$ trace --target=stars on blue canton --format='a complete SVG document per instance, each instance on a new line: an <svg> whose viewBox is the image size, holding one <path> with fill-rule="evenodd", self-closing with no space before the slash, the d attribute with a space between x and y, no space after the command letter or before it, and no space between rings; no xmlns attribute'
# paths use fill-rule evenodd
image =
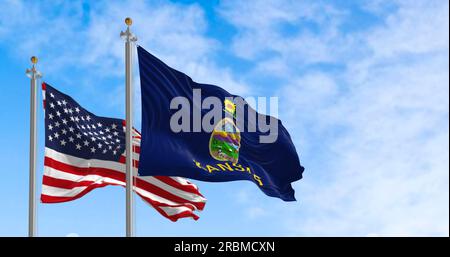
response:
<svg viewBox="0 0 450 257"><path fill-rule="evenodd" d="M125 151L125 133L121 120L117 119L98 117L88 112L69 97L61 93L50 87L47 87L47 105L45 113L46 115L46 146L63 153L70 154L74 156L116 160Z"/></svg>

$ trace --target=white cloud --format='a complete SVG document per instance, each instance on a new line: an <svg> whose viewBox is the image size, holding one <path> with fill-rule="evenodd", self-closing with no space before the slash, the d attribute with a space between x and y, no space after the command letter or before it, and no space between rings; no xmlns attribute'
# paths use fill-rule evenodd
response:
<svg viewBox="0 0 450 257"><path fill-rule="evenodd" d="M56 71L55 67L73 64L79 60L78 55L83 46L75 44L70 45L69 42L82 42L83 32L79 30L80 21L82 20L82 4L79 2L65 2L57 1L53 2L54 7L58 8L58 14L52 13L52 6L47 5L43 5L35 1L8 0L2 4L0 11L0 37L3 44L9 46L9 48L16 56L25 60L29 60L30 56L37 55L40 59L39 63L47 67L46 72Z"/></svg>
<svg viewBox="0 0 450 257"><path fill-rule="evenodd" d="M333 104L333 100L338 96L338 88L333 78L325 73L321 72L312 72L292 80L291 85L284 88L284 92L281 93L282 96L289 96L286 105L295 106L289 114L292 115L299 115L293 109L299 109L305 112L312 112L317 108L317 104L324 106L328 106ZM310 117L315 119L317 117Z"/></svg>
<svg viewBox="0 0 450 257"><path fill-rule="evenodd" d="M101 66L106 66L99 60L112 60L119 63L116 64L112 63L112 69L121 72L123 53L123 42L118 36L121 29L126 29L123 23L124 15L132 17L134 21L132 28L133 32L137 35L138 39L137 43L152 51L158 56L166 62L179 68L183 67L192 62L196 62L206 58L216 46L216 42L214 40L207 38L204 34L206 26L203 10L196 5L184 6L169 3L163 4L151 5L141 1L129 1L121 4L105 4L93 14L87 32L87 51L85 51L85 57L87 62ZM107 64L106 68L110 68Z"/></svg>
<svg viewBox="0 0 450 257"><path fill-rule="evenodd" d="M256 219L266 215L267 214L267 210L265 208L261 207L252 206L246 209L246 211L247 217L251 219Z"/></svg>
<svg viewBox="0 0 450 257"><path fill-rule="evenodd" d="M449 26L448 13L445 8L435 8L427 6L422 7L409 7L400 9L399 12L394 15L387 17L386 24L383 28L372 31L368 39L368 43L371 48L375 50L378 56L387 58L402 53L426 53L432 51L437 51L445 49L448 47ZM414 19L410 18L414 15Z"/></svg>
<svg viewBox="0 0 450 257"><path fill-rule="evenodd" d="M267 54L276 56L280 58L284 61L294 61L299 64L324 62L334 60L338 50L338 46L343 42L336 41L335 35L336 29L345 13L341 12L329 5L313 1L294 1L287 0L283 1L258 1L254 2L244 1L224 1L219 9L219 13L232 24L238 27L238 32L233 41L232 49L237 56L251 60L257 60ZM304 22L309 22L320 26L326 24L323 29L319 33L312 31L307 26L299 26ZM295 28L297 34L289 33L283 33L283 30ZM331 40L335 44L329 44Z"/></svg>

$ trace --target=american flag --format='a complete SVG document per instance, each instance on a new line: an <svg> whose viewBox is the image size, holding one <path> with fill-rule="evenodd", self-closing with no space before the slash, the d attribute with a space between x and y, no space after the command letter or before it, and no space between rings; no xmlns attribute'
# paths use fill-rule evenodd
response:
<svg viewBox="0 0 450 257"><path fill-rule="evenodd" d="M42 203L56 203L70 201L80 198L95 188L103 187L109 185L118 185L125 186L125 124L124 120L97 116L86 110L70 97L58 91L46 83L42 84L45 114L45 150L44 171L41 198ZM134 176L134 190L143 200L152 206L163 216L173 221L187 216L197 220L198 216L193 212L204 208L206 200L199 191L197 186L183 178L162 176L142 177ZM138 166L141 136L137 130L133 129L133 164L135 168L134 175Z"/></svg>

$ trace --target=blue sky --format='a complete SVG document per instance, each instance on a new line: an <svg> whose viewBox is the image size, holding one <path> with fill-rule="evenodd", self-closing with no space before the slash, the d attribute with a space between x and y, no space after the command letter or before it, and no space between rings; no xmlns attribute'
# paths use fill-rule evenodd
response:
<svg viewBox="0 0 450 257"><path fill-rule="evenodd" d="M289 203L267 197L253 184L245 181L221 183L195 182L209 200L198 221L184 219L173 224L137 198L137 236L350 236L395 235L449 236L449 1L376 0L372 1L292 1L287 0L233 1L40 1L0 0L0 76L2 83L1 133L0 236L23 236L27 235L29 102L29 81L24 72L32 55L40 57L39 66L45 81L76 99L81 105L101 116L124 117L123 41L119 37L124 17L129 16L135 21L132 28L138 39L138 43L173 67L185 72L198 82L212 83L223 87L232 93L247 96L277 96L280 100L279 116L290 132L305 170L304 179L293 184L298 202ZM123 187L110 187L95 190L75 202L51 205L38 204L38 231L41 236L65 236L69 234L84 236L122 236L124 232L125 196ZM38 182L41 182L43 153L43 112L39 109L39 143ZM140 100L136 97L136 126L140 127ZM135 71L136 96L139 96L137 65Z"/></svg>

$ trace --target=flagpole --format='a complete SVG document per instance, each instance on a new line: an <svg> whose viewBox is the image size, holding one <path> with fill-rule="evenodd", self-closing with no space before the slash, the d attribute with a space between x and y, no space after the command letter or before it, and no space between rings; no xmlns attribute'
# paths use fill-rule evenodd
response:
<svg viewBox="0 0 450 257"><path fill-rule="evenodd" d="M132 63L133 43L137 41L137 39L135 35L131 33L130 28L132 24L132 19L128 17L124 20L127 27L126 31L120 33L121 38L125 40L125 63L126 85L126 158L126 237L133 237L134 235L133 189L133 169L132 154L133 156L132 147L132 135L133 113L133 97L132 74Z"/></svg>
<svg viewBox="0 0 450 257"><path fill-rule="evenodd" d="M36 70L36 66L38 59L34 55L31 59L32 65L31 69L26 69L26 75L30 78L31 82L30 107L30 137L29 160L29 199L28 228L28 237L34 237L37 235L36 222L36 197L35 199L36 191L35 183L36 175L36 151L37 129L36 119L37 101L37 80L42 77L41 73Z"/></svg>

